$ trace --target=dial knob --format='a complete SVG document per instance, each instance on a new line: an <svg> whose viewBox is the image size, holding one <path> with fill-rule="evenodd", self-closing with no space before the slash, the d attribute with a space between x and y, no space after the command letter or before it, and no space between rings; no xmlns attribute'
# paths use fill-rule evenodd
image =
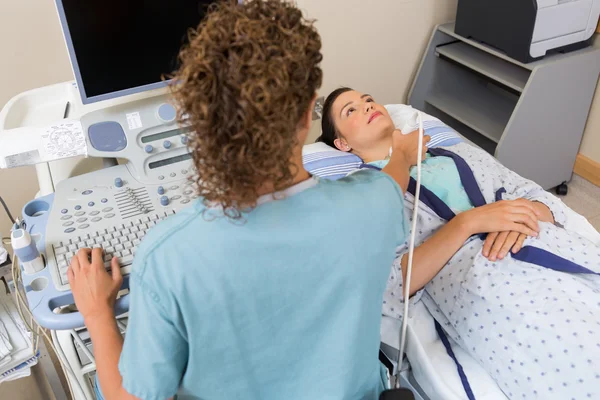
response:
<svg viewBox="0 0 600 400"><path fill-rule="evenodd" d="M157 192L159 195L163 195L165 192L165 190L163 186L159 186L157 190Z"/></svg>
<svg viewBox="0 0 600 400"><path fill-rule="evenodd" d="M154 149L152 145L146 145L145 148L145 152L148 153L152 153L153 149Z"/></svg>
<svg viewBox="0 0 600 400"><path fill-rule="evenodd" d="M166 149L170 149L172 146L172 145L171 141L167 140L166 139L163 143L163 147Z"/></svg>
<svg viewBox="0 0 600 400"><path fill-rule="evenodd" d="M166 206L169 205L169 198L167 196L163 196L160 198L160 202L162 206Z"/></svg>
<svg viewBox="0 0 600 400"><path fill-rule="evenodd" d="M187 145L189 140L187 136L182 136L181 138L181 142L183 145Z"/></svg>
<svg viewBox="0 0 600 400"><path fill-rule="evenodd" d="M123 182L121 178L115 178L115 179L114 183L115 187L120 188L123 186Z"/></svg>

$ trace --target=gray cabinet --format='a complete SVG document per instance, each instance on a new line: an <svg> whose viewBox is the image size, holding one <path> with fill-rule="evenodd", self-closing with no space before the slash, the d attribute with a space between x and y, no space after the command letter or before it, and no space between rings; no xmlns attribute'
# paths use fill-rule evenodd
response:
<svg viewBox="0 0 600 400"><path fill-rule="evenodd" d="M453 23L436 26L409 95L409 104L439 118L470 140L498 158L508 168L548 189L570 180L600 72L600 48L592 47L565 54L558 53L529 64L523 64L488 46L456 35Z"/></svg>

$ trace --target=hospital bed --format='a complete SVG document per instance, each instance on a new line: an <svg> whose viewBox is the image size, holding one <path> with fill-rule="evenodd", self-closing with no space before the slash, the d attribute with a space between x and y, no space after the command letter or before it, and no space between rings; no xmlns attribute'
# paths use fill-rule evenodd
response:
<svg viewBox="0 0 600 400"><path fill-rule="evenodd" d="M435 328L435 319L420 300L410 309L407 336L406 359L400 367L400 378L403 385L411 388L417 399L428 400L467 400L468 398L457 370L457 364L449 355ZM322 143L305 145L304 154L305 167L314 174L328 179L338 179L357 169L360 165L360 160L351 154L338 152ZM448 338L452 350L463 369L476 400L506 400L507 398L487 372L466 352L459 347L452 339ZM441 146L450 146L462 141L476 145L435 118L424 114L425 132L432 137L430 147ZM384 316L381 327L381 350L394 366L398 356L401 320ZM583 217L568 208L566 229L576 232L595 243L600 244L600 233ZM412 107L404 105L387 105L386 107L396 126L404 132L409 132L415 129L414 115L415 111Z"/></svg>
<svg viewBox="0 0 600 400"><path fill-rule="evenodd" d="M448 354L434 326L434 319L422 302L418 302L410 310L409 317L406 354L409 364L402 369L403 380L410 383L414 392L424 400L434 400L438 399L451 400L468 400L458 373L456 364ZM461 349L452 339L448 338L452 346L453 351L464 370L474 394L476 400L506 400L507 398L493 380L470 355ZM398 355L399 337L401 321L393 318L383 317L381 329L382 350L391 360L396 360ZM600 235L587 220L569 209L568 216L569 224L564 228L576 232L597 244L600 244Z"/></svg>

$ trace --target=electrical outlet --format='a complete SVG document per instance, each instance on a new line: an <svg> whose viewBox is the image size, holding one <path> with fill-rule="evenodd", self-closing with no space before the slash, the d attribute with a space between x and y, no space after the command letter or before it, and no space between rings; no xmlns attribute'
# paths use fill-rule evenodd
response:
<svg viewBox="0 0 600 400"><path fill-rule="evenodd" d="M312 118L313 122L315 120L321 119L323 111L324 101L325 101L324 97L318 97L316 101L314 109L313 108Z"/></svg>

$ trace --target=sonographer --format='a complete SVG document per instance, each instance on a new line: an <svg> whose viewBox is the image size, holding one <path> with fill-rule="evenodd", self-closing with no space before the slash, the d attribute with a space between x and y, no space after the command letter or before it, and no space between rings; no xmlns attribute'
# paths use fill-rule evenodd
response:
<svg viewBox="0 0 600 400"><path fill-rule="evenodd" d="M321 40L312 22L305 20L300 11L288 2L252 0L237 6L226 1L211 9L186 48L180 52L181 67L174 78L173 92L182 124L191 125L190 146L198 174L197 189L200 197L195 204L157 225L148 233L135 257L130 279L130 315L124 344L116 323L113 308L122 278L115 258L110 275L104 268L101 249L79 251L67 272L75 301L93 341L99 383L105 399L166 399L177 395L179 399L377 399L387 382L378 359L382 298L397 246L405 241L403 196L410 166L417 161L417 135L396 136L391 164L398 167L390 175L367 169L335 182L313 178L302 166L302 148L309 130L316 94L322 83Z"/></svg>

